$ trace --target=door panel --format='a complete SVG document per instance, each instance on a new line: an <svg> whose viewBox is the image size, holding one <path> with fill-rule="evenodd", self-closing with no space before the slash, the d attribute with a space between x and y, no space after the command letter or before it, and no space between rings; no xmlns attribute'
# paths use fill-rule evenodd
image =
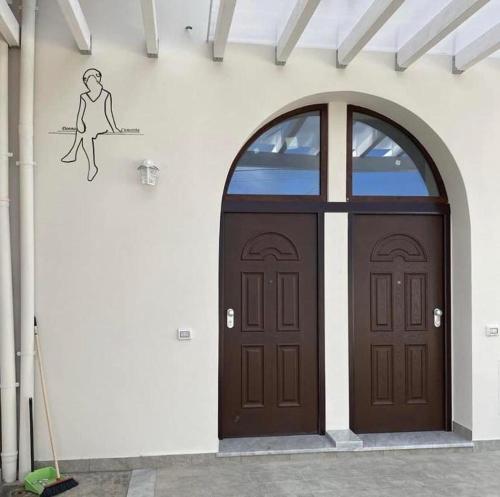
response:
<svg viewBox="0 0 500 497"><path fill-rule="evenodd" d="M352 215L351 220L351 307L352 311L351 348L352 374L351 383L351 428L358 433L433 430L445 429L445 356L444 352L445 326L435 327L433 316L435 308L444 310L444 253L443 220L441 216L418 215Z"/></svg>
<svg viewBox="0 0 500 497"><path fill-rule="evenodd" d="M317 214L238 214L224 214L223 291L223 359L221 390L221 437L274 435L318 432L318 345ZM226 321L227 309L234 309L234 327L228 328Z"/></svg>
<svg viewBox="0 0 500 497"><path fill-rule="evenodd" d="M242 352L242 365L241 369L242 373L241 383L242 387L242 404L243 408L264 407L264 346L260 345L254 346L247 346L243 345L241 348Z"/></svg>
<svg viewBox="0 0 500 497"><path fill-rule="evenodd" d="M242 293L241 309L242 323L242 331L247 332L264 332L264 273L241 273L242 287L241 289Z"/></svg>

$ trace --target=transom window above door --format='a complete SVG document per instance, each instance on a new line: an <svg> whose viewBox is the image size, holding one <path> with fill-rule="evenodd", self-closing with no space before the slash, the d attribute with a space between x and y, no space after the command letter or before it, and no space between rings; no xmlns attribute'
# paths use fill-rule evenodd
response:
<svg viewBox="0 0 500 497"><path fill-rule="evenodd" d="M433 197L438 198L445 197L438 173L430 157L416 139L403 129L391 121L370 111L350 107L350 125L352 156L348 176L348 196L359 197Z"/></svg>
<svg viewBox="0 0 500 497"><path fill-rule="evenodd" d="M236 158L226 191L226 196L238 196L285 197L298 196L308 198L320 197L325 189L322 180L326 154L321 150L325 145L322 139L323 122L326 111L322 105L300 109L280 117L263 128L247 142Z"/></svg>

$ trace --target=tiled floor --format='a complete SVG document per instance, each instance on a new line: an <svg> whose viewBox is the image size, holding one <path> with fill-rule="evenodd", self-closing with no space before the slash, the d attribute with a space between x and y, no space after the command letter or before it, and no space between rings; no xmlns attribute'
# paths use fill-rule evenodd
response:
<svg viewBox="0 0 500 497"><path fill-rule="evenodd" d="M500 452L474 452L469 449L441 449L439 450L308 454L280 456L260 456L236 458L218 458L209 463L199 464L174 465L156 470L155 497L418 497L500 497ZM77 474L80 486L65 493L65 497L125 497L130 476L129 472Z"/></svg>
<svg viewBox="0 0 500 497"><path fill-rule="evenodd" d="M242 458L239 463L199 467L169 468L158 470L155 497L348 497L427 497L436 496L498 497L500 493L500 473L495 469L500 463L500 453L446 453L382 453L375 455L368 453L307 455L293 457L289 460L272 460L269 456L260 458Z"/></svg>
<svg viewBox="0 0 500 497"><path fill-rule="evenodd" d="M127 497L130 477L130 472L104 472L102 473L88 473L73 475L80 484L76 487L60 495L68 497ZM33 497L34 494L25 492L21 489L6 486L0 495L3 497Z"/></svg>
<svg viewBox="0 0 500 497"><path fill-rule="evenodd" d="M305 454L281 456L262 456L214 459L212 463L175 465L156 470L155 497L418 497L500 497L500 452L474 452L469 449L441 449L439 450L341 453ZM126 497L130 472L75 474L80 483L79 487L65 493L65 497Z"/></svg>

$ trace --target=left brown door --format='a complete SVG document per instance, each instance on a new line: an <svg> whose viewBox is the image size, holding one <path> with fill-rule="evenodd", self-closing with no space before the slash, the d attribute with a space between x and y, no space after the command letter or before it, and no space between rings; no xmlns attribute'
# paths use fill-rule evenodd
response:
<svg viewBox="0 0 500 497"><path fill-rule="evenodd" d="M221 438L232 437L317 433L319 428L318 410L318 345L317 214L242 214L224 214L223 283L222 329Z"/></svg>

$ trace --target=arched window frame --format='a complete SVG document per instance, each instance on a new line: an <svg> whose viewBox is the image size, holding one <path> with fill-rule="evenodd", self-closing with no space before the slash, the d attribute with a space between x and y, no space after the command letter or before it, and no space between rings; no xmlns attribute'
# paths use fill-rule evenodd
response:
<svg viewBox="0 0 500 497"><path fill-rule="evenodd" d="M256 131L245 143L238 153L233 161L227 176L224 188L223 200L250 201L284 201L288 202L298 200L315 202L322 201L326 202L328 197L328 106L327 104L319 104L299 108L281 115L267 123ZM237 165L243 155L256 139L273 127L289 119L310 112L319 112L320 118L320 152L319 156L320 174L320 191L319 195L267 195L255 194L251 195L239 194L229 194L228 189Z"/></svg>
<svg viewBox="0 0 500 497"><path fill-rule="evenodd" d="M407 202L412 201L434 203L448 203L447 195L443 180L435 163L431 156L417 138L411 134L408 130L389 118L370 109L352 105L348 105L347 120L347 160L346 183L346 197L348 202L386 201ZM353 113L359 113L374 117L382 121L395 128L407 137L422 154L427 162L432 172L439 192L439 196L387 196L377 195L369 196L353 195L352 187L353 163L352 151L353 149Z"/></svg>

